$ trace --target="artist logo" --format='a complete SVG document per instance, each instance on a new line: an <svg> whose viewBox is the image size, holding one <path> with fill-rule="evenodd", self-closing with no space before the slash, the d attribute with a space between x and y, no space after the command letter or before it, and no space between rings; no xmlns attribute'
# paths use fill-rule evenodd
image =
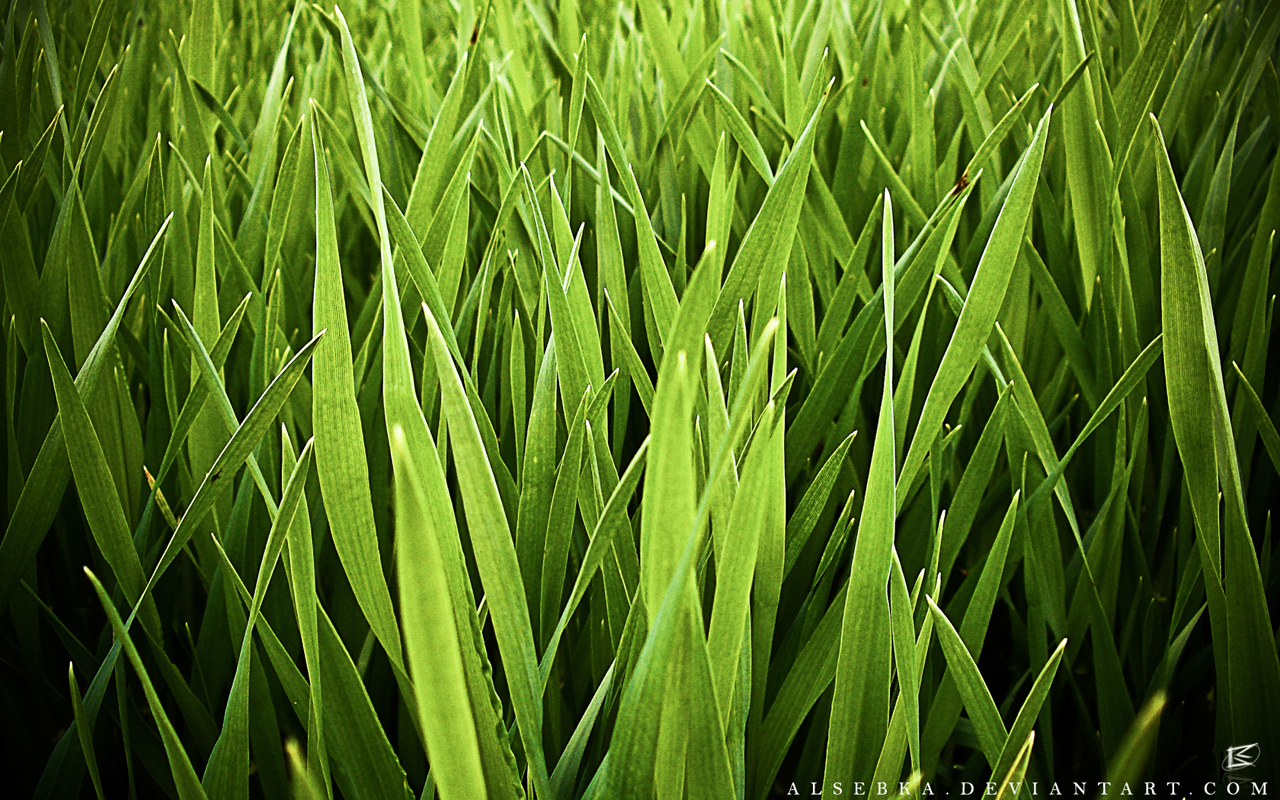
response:
<svg viewBox="0 0 1280 800"><path fill-rule="evenodd" d="M1222 764L1223 771L1229 771L1248 768L1256 765L1261 750L1256 742L1251 744L1228 747Z"/></svg>

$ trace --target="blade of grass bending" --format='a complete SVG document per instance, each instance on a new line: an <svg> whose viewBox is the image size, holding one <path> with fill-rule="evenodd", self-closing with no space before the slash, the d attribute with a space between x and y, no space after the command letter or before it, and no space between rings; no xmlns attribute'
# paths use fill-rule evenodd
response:
<svg viewBox="0 0 1280 800"><path fill-rule="evenodd" d="M859 124L866 139L878 161L893 191L903 205L912 224L923 228L928 223L928 216L911 194L908 188L889 159L885 154L864 121L859 119Z"/></svg>
<svg viewBox="0 0 1280 800"><path fill-rule="evenodd" d="M227 132L235 141L242 154L250 154L251 150L248 143L222 102L207 88L192 75L191 82L199 98Z"/></svg>
<svg viewBox="0 0 1280 800"><path fill-rule="evenodd" d="M131 605L137 604L146 579L100 440L80 395L77 391L48 325L41 319L44 348L52 375L56 398L77 493L95 542ZM160 636L161 622L153 601L144 606L144 623L153 636Z"/></svg>
<svg viewBox="0 0 1280 800"><path fill-rule="evenodd" d="M1039 177L1052 111L1051 106L1040 121L1030 147L1023 158L979 264L958 322L930 387L898 480L905 488L911 485L950 406L969 377L981 354L1003 301L1031 211L1031 203Z"/></svg>
<svg viewBox="0 0 1280 800"><path fill-rule="evenodd" d="M66 458L65 437L60 421L55 420L45 437L8 522L5 535L0 541L0 611L6 608L21 577L25 574L41 545L60 504L67 484L71 477L71 467ZM110 360L107 355L115 343L115 336L130 301L145 277L172 218L172 213L165 220L153 239L109 320L77 374L76 389L83 396L96 397L98 380Z"/></svg>
<svg viewBox="0 0 1280 800"><path fill-rule="evenodd" d="M1096 51L1091 51L1086 54L1072 71L1063 81L1051 100L1051 105L1058 108L1063 103L1066 97L1070 95L1094 57Z"/></svg>
<svg viewBox="0 0 1280 800"><path fill-rule="evenodd" d="M1168 343L1165 355L1166 382L1174 437L1184 468L1196 523L1196 540L1207 567L1205 576L1218 670L1228 672L1231 730L1234 740L1257 742L1264 748L1280 745L1280 721L1268 709L1280 706L1280 664L1257 557L1247 524L1239 467L1227 408L1218 341L1204 263L1195 230L1176 183L1158 123L1152 115L1160 204L1161 288L1162 327ZM1218 503L1224 502L1225 553L1219 551ZM1217 641L1226 629L1225 648Z"/></svg>
<svg viewBox="0 0 1280 800"><path fill-rule="evenodd" d="M1004 333L1002 326L997 321L994 328L1001 344L1017 409L1037 454L1046 473L1052 473L1057 466L1056 450L1042 412L1015 352ZM1054 490L1080 550L1086 575L1093 583L1093 573L1086 556L1072 499L1065 485L1057 484Z"/></svg>
<svg viewBox="0 0 1280 800"><path fill-rule="evenodd" d="M378 548L363 431L355 393L355 385L328 164L323 137L314 113L310 117L315 166L316 204L316 266L313 307L313 331L330 330L334 333L317 347L313 369L312 414L316 453L316 470L330 525L334 545L357 601L380 641L393 654L400 650L400 638Z"/></svg>
<svg viewBox="0 0 1280 800"><path fill-rule="evenodd" d="M201 482L180 522L179 527L170 539L143 592L145 597L187 544L197 527L202 525L216 498L231 484L230 480L256 448L302 376L303 371L325 331L321 331L288 362L247 415Z"/></svg>
<svg viewBox="0 0 1280 800"><path fill-rule="evenodd" d="M434 527L402 429L398 427L393 431L392 452L396 470L397 570L406 652L418 699L418 711L436 786L444 799L486 796L475 726L448 589L441 548L436 538L444 533Z"/></svg>
<svg viewBox="0 0 1280 800"><path fill-rule="evenodd" d="M887 729L892 660L889 617L888 582L891 568L896 510L892 357L886 359L879 415L859 527L855 543L848 590L845 599L824 770L824 799L836 783L846 784L870 778ZM883 314L886 349L891 354L894 322L894 243L892 205L886 189L882 232Z"/></svg>
<svg viewBox="0 0 1280 800"><path fill-rule="evenodd" d="M992 771L993 775L1007 774L1017 766L1022 757L1022 746L1014 750L1016 743L1025 741L1034 734L1033 727L1047 698L1067 643L1064 638L1055 649L1038 675L1020 709L1010 730L1003 749Z"/></svg>
<svg viewBox="0 0 1280 800"><path fill-rule="evenodd" d="M78 684L75 677L74 665L69 663L68 672L69 691L72 702L75 725L87 768L98 800L105 800L93 742L93 726L86 714Z"/></svg>
<svg viewBox="0 0 1280 800"><path fill-rule="evenodd" d="M407 220L388 190L383 186L383 194L387 215L388 227L398 255L404 258L409 268L409 275L426 303L439 318L447 318L444 300L433 272L429 266ZM455 332L451 325L441 328L447 345L456 359L462 359Z"/></svg>
<svg viewBox="0 0 1280 800"><path fill-rule="evenodd" d="M944 654L979 740L981 748L989 763L996 763L1005 745L1008 735L998 709L968 649L946 615L935 603L931 597L925 596L929 607L935 618L935 626Z"/></svg>
<svg viewBox="0 0 1280 800"><path fill-rule="evenodd" d="M457 371L445 345L439 325L425 304L423 309L429 330L430 344L442 390L442 407L449 419L451 436L455 444L455 463L481 581L485 588L496 635L508 678L512 702L538 796L550 797L549 778L541 744L542 722L541 694L535 645L514 546L493 473Z"/></svg>
<svg viewBox="0 0 1280 800"><path fill-rule="evenodd" d="M735 105L711 80L707 79L704 84L710 88L724 119L725 125L748 161L768 186L772 186L776 180L760 141L751 130L747 122Z"/></svg>
<svg viewBox="0 0 1280 800"><path fill-rule="evenodd" d="M146 698L148 706L159 728L180 800L208 800L185 749L182 744L147 673L146 668L130 638L128 632L108 594L94 574L87 567L83 570L90 580L104 610L116 639L121 645L139 680Z"/></svg>

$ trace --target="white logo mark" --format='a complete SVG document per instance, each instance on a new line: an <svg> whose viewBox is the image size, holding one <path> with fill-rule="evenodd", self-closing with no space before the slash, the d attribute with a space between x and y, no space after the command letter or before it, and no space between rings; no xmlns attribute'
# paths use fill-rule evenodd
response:
<svg viewBox="0 0 1280 800"><path fill-rule="evenodd" d="M1256 765L1261 750L1256 742L1251 744L1228 747L1222 765L1223 771L1228 771L1247 768Z"/></svg>

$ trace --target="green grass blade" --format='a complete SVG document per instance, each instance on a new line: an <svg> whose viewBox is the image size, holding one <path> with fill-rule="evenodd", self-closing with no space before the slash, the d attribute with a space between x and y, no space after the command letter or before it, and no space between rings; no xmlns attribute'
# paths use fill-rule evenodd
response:
<svg viewBox="0 0 1280 800"><path fill-rule="evenodd" d="M816 130L823 106L820 102L796 142L791 154L781 168L741 245L717 298L708 331L717 352L727 352L734 315L740 302L750 302L754 296L758 306L764 303L757 290L772 292L787 263L804 198L804 191L811 163Z"/></svg>
<svg viewBox="0 0 1280 800"><path fill-rule="evenodd" d="M964 307L928 393L899 477L904 487L910 486L947 411L977 363L1003 301L1030 214L1032 197L1038 180L1050 121L1051 108L1040 121L1033 141L1017 171L968 293Z"/></svg>
<svg viewBox="0 0 1280 800"><path fill-rule="evenodd" d="M946 658L985 755L989 763L996 763L1005 745L1008 734L995 703L969 651L943 611L935 604L932 598L926 597L929 607L935 618L935 627Z"/></svg>
<svg viewBox="0 0 1280 800"><path fill-rule="evenodd" d="M71 697L76 727L80 744L91 779L95 794L99 800L105 800L93 740L93 726L86 713L79 688L75 676L74 665L69 665L68 671L69 691Z"/></svg>
<svg viewBox="0 0 1280 800"><path fill-rule="evenodd" d="M836 784L870 779L887 729L891 672L891 651L888 588L897 504L894 471L896 460L894 451L893 372L891 360L886 365L880 407L865 496L855 544L850 582L843 609L843 620L829 729L823 796ZM892 207L886 189L882 235L884 327L887 347L891 347L894 315L894 258Z"/></svg>
<svg viewBox="0 0 1280 800"><path fill-rule="evenodd" d="M542 725L541 693L537 670L538 662L514 545L492 470L455 366L448 352L436 320L424 305L437 373L440 377L444 409L449 418L451 435L455 443L455 460L478 569L485 588L518 719L521 737L527 752L534 783L540 796L549 792L549 778L540 740Z"/></svg>
<svg viewBox="0 0 1280 800"><path fill-rule="evenodd" d="M41 322L45 351L50 365L68 452L76 487L85 515L98 546L130 604L137 604L146 581L142 566L97 433L47 325ZM145 607L144 622L154 635L160 632L160 620L153 603Z"/></svg>
<svg viewBox="0 0 1280 800"><path fill-rule="evenodd" d="M327 159L324 154L324 139L312 115L311 125L315 152L317 256L313 311L313 331L331 330L334 334L317 345L313 370L312 416L316 443L316 469L330 524L334 543L358 602L383 644L393 653L399 650L399 635L378 550L365 446L355 394L355 385Z"/></svg>
<svg viewBox="0 0 1280 800"><path fill-rule="evenodd" d="M144 597L176 559L211 509L216 499L231 484L231 479L256 448L298 382L324 332L321 331L288 362L244 419L208 472L203 477L176 530L164 550L148 581Z"/></svg>
<svg viewBox="0 0 1280 800"><path fill-rule="evenodd" d="M1257 559L1245 517L1239 469L1227 409L1217 337L1204 262L1190 217L1174 180L1158 123L1152 117L1160 198L1162 324L1166 339L1165 364L1171 423L1185 472L1196 523L1196 540L1206 565L1205 584L1216 583L1223 589L1209 588L1210 616L1215 633L1227 632L1226 653L1215 647L1215 660L1226 665L1230 690L1230 729L1236 740L1280 743L1280 721L1261 710L1280 702L1280 666ZM1218 520L1219 486L1225 498L1225 536L1220 538Z"/></svg>
<svg viewBox="0 0 1280 800"><path fill-rule="evenodd" d="M46 436L28 476L0 544L0 609L7 607L18 582L34 557L55 515L71 473L70 465L65 460L65 435L60 424L55 421ZM94 394L128 304L142 283L152 263L153 256L167 229L168 219L155 236L110 319L77 374L76 390L84 395Z"/></svg>
<svg viewBox="0 0 1280 800"><path fill-rule="evenodd" d="M764 460L768 451L767 442L756 440L748 450L743 463L741 477L734 497L725 540L718 543L716 570L716 591L707 638L707 644L716 699L723 723L727 724L734 690L734 682L749 611L751 582L756 569L757 553L765 520L763 511L767 489L767 466ZM766 430L771 427L774 410L771 403L762 414L759 424Z"/></svg>
<svg viewBox="0 0 1280 800"><path fill-rule="evenodd" d="M998 760L993 769L993 775L1006 774L1014 769L1023 760L1022 745L1015 751L1012 747L1019 741L1026 742L1034 733L1032 729L1047 699L1059 664L1066 647L1065 638L1059 644L1037 676L1012 725L1007 740Z"/></svg>
<svg viewBox="0 0 1280 800"><path fill-rule="evenodd" d="M115 638L119 641L141 684L149 707L159 728L180 800L204 800L206 796L187 754L167 714L143 663L118 613L102 585L87 567L85 572L94 588L111 625Z"/></svg>
<svg viewBox="0 0 1280 800"><path fill-rule="evenodd" d="M397 528L400 533L397 564L408 663L417 694L421 728L425 735L434 780L442 798L483 797L485 792L479 748L467 690L453 611L449 605L447 582L438 537L443 533L434 527L403 432L393 440L392 453L396 467Z"/></svg>

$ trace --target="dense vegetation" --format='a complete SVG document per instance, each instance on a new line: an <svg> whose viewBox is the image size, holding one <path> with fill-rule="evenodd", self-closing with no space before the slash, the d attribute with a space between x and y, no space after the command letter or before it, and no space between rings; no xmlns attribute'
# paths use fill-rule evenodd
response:
<svg viewBox="0 0 1280 800"><path fill-rule="evenodd" d="M0 547L0 728L13 796L228 798L761 798L876 785L942 796L969 783L1011 796L1025 782L1161 781L1217 781L1225 747L1255 743L1251 781L1280 759L1280 682L1271 512L1280 496L1280 347L1272 348L1275 230L1280 224L1278 4L1255 0L840 0L635 0L344 0L339 7L266 0L10 0L0 43L0 195L7 525Z"/></svg>

